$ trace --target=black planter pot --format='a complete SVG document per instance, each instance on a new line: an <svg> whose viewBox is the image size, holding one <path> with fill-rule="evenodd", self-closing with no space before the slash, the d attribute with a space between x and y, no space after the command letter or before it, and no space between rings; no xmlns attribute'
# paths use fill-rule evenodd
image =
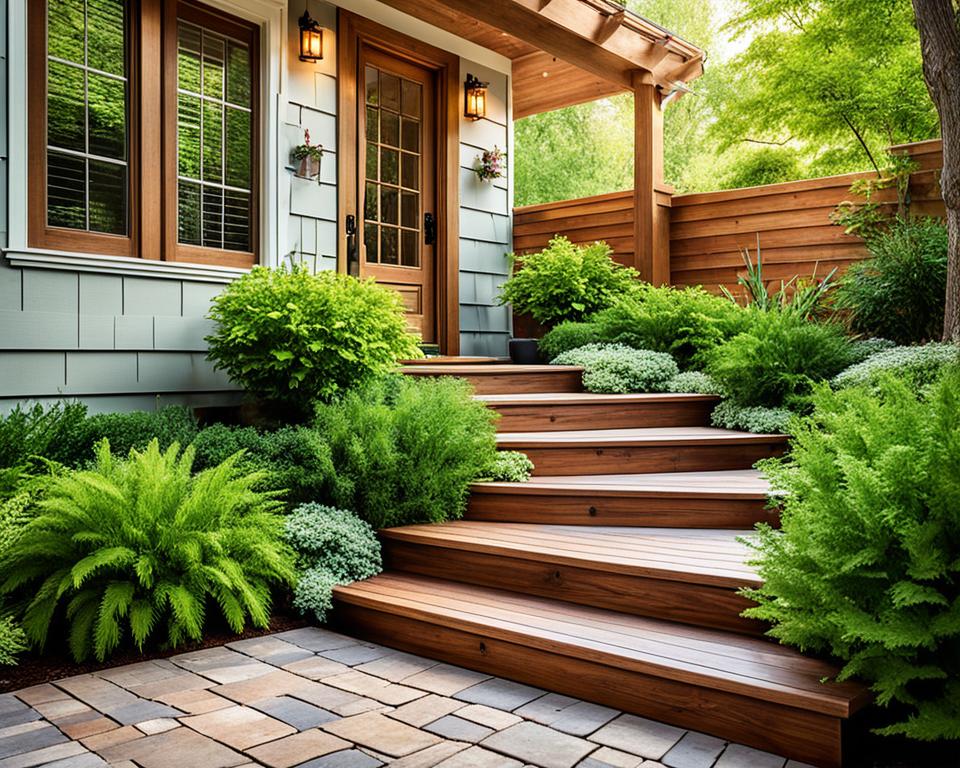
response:
<svg viewBox="0 0 960 768"><path fill-rule="evenodd" d="M541 361L538 348L538 340L531 338L514 338L509 341L509 351L511 362L515 364L524 365L528 365L539 364Z"/></svg>

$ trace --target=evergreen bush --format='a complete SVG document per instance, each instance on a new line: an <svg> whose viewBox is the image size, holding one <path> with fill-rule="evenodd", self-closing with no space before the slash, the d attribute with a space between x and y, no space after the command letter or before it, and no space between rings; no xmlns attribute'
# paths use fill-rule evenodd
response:
<svg viewBox="0 0 960 768"><path fill-rule="evenodd" d="M313 274L298 265L288 270L257 267L231 284L214 299L210 315L218 327L208 339L210 359L253 394L280 405L297 414L308 414L316 401L328 401L354 387L395 369L399 359L421 357L417 337L409 332L402 300L397 292L383 285L330 271Z"/></svg>
<svg viewBox="0 0 960 768"><path fill-rule="evenodd" d="M715 347L749 327L751 314L724 298L712 295L699 288L652 287L646 284L641 291L591 318L591 322L597 327L600 339L605 342L623 344L636 348L668 353L674 357L681 369L700 368L706 360L706 355Z"/></svg>
<svg viewBox="0 0 960 768"><path fill-rule="evenodd" d="M334 586L368 578L380 572L382 568L380 545L372 528L351 512L313 503L298 506L286 519L286 540L297 554L298 579L294 592L293 606L303 613L309 613L322 623L332 607L332 591Z"/></svg>
<svg viewBox="0 0 960 768"><path fill-rule="evenodd" d="M468 486L495 460L495 414L481 402L473 399L469 383L455 378L421 379L396 375L369 385L317 409L315 428L330 447L335 474L329 503L353 511L375 528L459 518L465 510Z"/></svg>
<svg viewBox="0 0 960 768"><path fill-rule="evenodd" d="M499 298L502 304L511 303L516 313L531 315L539 324L552 325L565 321L578 321L613 304L620 298L636 289L638 274L634 269L622 266L612 259L611 250L606 243L598 242L584 246L572 244L566 237L557 236L550 240L547 247L539 252L525 255L509 254L514 273L501 287Z"/></svg>
<svg viewBox="0 0 960 768"><path fill-rule="evenodd" d="M796 314L775 312L756 312L750 330L740 334L714 349L709 356L707 371L734 403L741 406L785 407L792 410L803 410L805 400L815 383L832 378L850 363L852 356L849 342L839 325L809 321Z"/></svg>
<svg viewBox="0 0 960 768"><path fill-rule="evenodd" d="M565 321L556 326L546 333L539 341L539 351L543 359L551 361L562 353L593 343L598 343L602 341L598 328L594 323L585 322Z"/></svg>
<svg viewBox="0 0 960 768"><path fill-rule="evenodd" d="M892 374L904 380L918 391L932 383L939 377L946 366L960 360L960 348L956 345L948 343L931 343L924 345L905 347L896 347L879 352L862 361L847 368L834 377L833 382L834 386L840 388L865 385L869 386L876 385L885 375Z"/></svg>
<svg viewBox="0 0 960 768"><path fill-rule="evenodd" d="M37 404L27 408L17 405L7 416L0 416L0 468L9 468L28 465L33 457L42 457L62 464L73 464L79 456L88 456L84 426L87 419L87 407L77 402L60 402L49 406Z"/></svg>
<svg viewBox="0 0 960 768"><path fill-rule="evenodd" d="M205 618L210 608L218 609L231 629L239 634L249 622L260 628L269 625L272 586L293 583L293 554L283 542L283 517L278 514L281 506L269 493L257 490L263 475L238 472L239 455L196 475L192 473L193 450L180 451L176 442L162 453L155 438L143 452L132 451L127 459L115 458L106 440L97 447L95 464L88 470L73 471L47 478L36 516L25 526L16 544L0 557L0 591L26 603L21 620L29 640L41 649L48 643L52 623L61 617L69 623L68 644L78 662L92 655L103 661L129 636L138 649L162 632L169 648L202 638Z"/></svg>
<svg viewBox="0 0 960 768"><path fill-rule="evenodd" d="M928 740L960 738L960 524L957 501L960 496L960 373L955 366L921 399L908 383L888 375L875 390L857 387L835 392L822 385L814 395L814 415L798 422L789 459L766 461L762 466L775 490L782 493L781 530L760 526L755 564L764 586L747 594L759 603L746 614L773 623L770 635L801 650L831 655L845 662L839 678L861 678L870 684L880 707L891 707L883 733Z"/></svg>
<svg viewBox="0 0 960 768"><path fill-rule="evenodd" d="M663 391L668 383L679 371L676 363L669 354L637 349L620 344L592 344L560 354L552 363L559 365L577 365L583 367L583 386L586 391L597 393L627 393Z"/></svg>
<svg viewBox="0 0 960 768"><path fill-rule="evenodd" d="M189 445L197 435L198 426L191 409L180 406L168 406L154 411L140 411L105 413L90 416L82 426L81 453L68 463L72 466L77 466L87 461L92 457L96 444L105 439L110 443L112 453L117 456L125 456L132 450L143 451L152 440L157 440L162 452L175 443L181 446Z"/></svg>

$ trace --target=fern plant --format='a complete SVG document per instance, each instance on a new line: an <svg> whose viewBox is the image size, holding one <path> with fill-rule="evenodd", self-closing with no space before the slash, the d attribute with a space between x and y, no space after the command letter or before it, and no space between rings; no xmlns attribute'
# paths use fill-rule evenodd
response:
<svg viewBox="0 0 960 768"><path fill-rule="evenodd" d="M169 647L200 640L209 608L218 609L233 632L242 632L248 621L259 628L269 625L272 586L293 583L293 555L283 540L281 505L271 493L257 490L263 474L238 472L239 454L197 475L192 475L193 449L181 450L176 442L163 453L154 439L143 452L131 451L128 460L115 458L106 440L98 445L93 468L49 477L35 518L26 525L16 544L0 560L0 592L24 600L23 627L30 641L42 649L47 644L52 624L62 616L69 624L69 647L78 662L92 655L102 662L129 636L139 649L161 634Z"/></svg>

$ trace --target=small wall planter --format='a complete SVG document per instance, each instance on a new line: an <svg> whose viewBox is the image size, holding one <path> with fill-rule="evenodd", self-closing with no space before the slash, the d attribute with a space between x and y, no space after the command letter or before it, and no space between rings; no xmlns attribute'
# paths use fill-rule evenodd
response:
<svg viewBox="0 0 960 768"><path fill-rule="evenodd" d="M319 176L321 168L321 158L317 157L308 156L299 160L295 175L299 178L313 180Z"/></svg>

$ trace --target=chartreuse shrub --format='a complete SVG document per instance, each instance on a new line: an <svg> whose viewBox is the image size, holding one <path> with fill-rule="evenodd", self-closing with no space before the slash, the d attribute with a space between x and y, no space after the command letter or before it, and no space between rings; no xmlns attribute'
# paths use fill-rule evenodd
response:
<svg viewBox="0 0 960 768"><path fill-rule="evenodd" d="M484 469L479 480L494 482L524 482L528 481L535 468L533 463L525 453L517 451L498 451L493 458L490 465Z"/></svg>
<svg viewBox="0 0 960 768"><path fill-rule="evenodd" d="M746 329L750 325L751 313L721 297L714 296L699 288L653 287L646 284L641 291L591 318L603 342L624 344L635 348L670 353L682 369L701 368L710 350Z"/></svg>
<svg viewBox="0 0 960 768"><path fill-rule="evenodd" d="M840 372L833 380L833 385L839 388L862 385L874 385L886 375L891 374L903 379L916 389L920 389L934 382L941 374L945 367L960 360L960 348L956 345L948 343L932 343L924 345L907 347L896 347L882 351Z"/></svg>
<svg viewBox="0 0 960 768"><path fill-rule="evenodd" d="M536 321L546 325L552 325L565 321L578 321L613 304L620 298L636 289L638 276L636 270L620 265L611 258L612 251L606 243L600 242L582 246L571 243L565 236L555 236L542 251L527 255L509 254L515 273L501 286L500 303L511 303L516 312L531 315Z"/></svg>
<svg viewBox="0 0 960 768"><path fill-rule="evenodd" d="M336 506L352 510L376 529L409 523L438 522L462 516L470 483L480 476L495 458L495 414L474 398L466 381L450 378L428 379L394 376L346 394L341 400L318 407L314 426L330 447L335 473L330 501Z"/></svg>
<svg viewBox="0 0 960 768"><path fill-rule="evenodd" d="M782 492L781 530L760 526L755 563L764 585L748 595L759 603L746 614L773 624L769 633L781 641L808 651L829 654L845 662L839 678L861 678L870 684L880 707L891 706L885 733L927 739L960 739L960 513L960 373L955 367L921 399L908 383L887 376L875 390L859 387L836 392L818 387L813 415L799 423L789 459L768 461L762 466L776 490Z"/></svg>
<svg viewBox="0 0 960 768"><path fill-rule="evenodd" d="M773 312L754 312L751 328L712 350L706 370L736 405L774 408L803 409L805 400L816 382L832 378L851 362L850 345L841 327L835 324L810 322L796 313Z"/></svg>
<svg viewBox="0 0 960 768"><path fill-rule="evenodd" d="M764 434L788 433L790 422L794 415L791 411L781 407L741 406L729 400L725 400L716 406L711 415L711 421L714 426L727 429Z"/></svg>
<svg viewBox="0 0 960 768"><path fill-rule="evenodd" d="M238 464L246 471L260 470L265 474L264 487L284 491L283 500L292 505L325 498L329 495L334 472L329 447L316 431L303 426L287 426L274 431L262 432L252 427L235 427L218 424L202 429L194 441L195 459L194 470L201 470L218 465L240 450L244 452Z"/></svg>
<svg viewBox="0 0 960 768"><path fill-rule="evenodd" d="M700 394L719 395L722 391L718 383L707 374L701 371L685 371L679 373L668 381L664 387L664 391L674 393L683 393Z"/></svg>
<svg viewBox="0 0 960 768"><path fill-rule="evenodd" d="M939 337L942 331L946 288L948 241L946 227L936 219L901 220L894 221L888 229L869 238L867 242L870 258L851 265L842 278L836 296L836 305L846 311L852 329L857 332L885 337L902 344L912 344Z"/></svg>
<svg viewBox="0 0 960 768"><path fill-rule="evenodd" d="M24 528L34 515L34 506L37 496L37 481L29 480L22 483L10 497L0 503L0 558L6 556L18 541ZM3 600L0 604L0 665L13 665L17 663L17 656L28 648L27 637L13 613Z"/></svg>
<svg viewBox="0 0 960 768"><path fill-rule="evenodd" d="M560 354L552 363L559 365L577 365L583 367L583 386L586 391L597 393L628 393L664 391L667 384L679 371L677 365L669 354L637 349L620 344L592 344Z"/></svg>
<svg viewBox="0 0 960 768"><path fill-rule="evenodd" d="M192 473L193 449L180 450L176 442L163 453L154 439L143 452L132 451L127 459L115 458L106 440L98 446L92 468L48 477L35 516L24 528L17 543L0 557L0 591L24 602L22 624L30 641L42 649L48 642L53 621L65 618L69 625L69 647L78 662L92 655L103 661L128 637L139 648L160 635L169 647L201 639L208 611L217 610L234 632L241 632L248 623L264 628L269 624L272 587L290 584L294 580L293 554L284 542L281 504L269 493L257 489L263 474L238 471L239 455L196 475Z"/></svg>
<svg viewBox="0 0 960 768"><path fill-rule="evenodd" d="M550 361L562 353L590 344L602 342L598 328L594 323L585 322L565 321L556 326L546 333L539 341L539 352L544 359Z"/></svg>
<svg viewBox="0 0 960 768"><path fill-rule="evenodd" d="M312 615L322 623L333 605L332 592L335 586L371 577L382 570L380 545L372 528L351 512L314 503L298 506L285 520L285 539L297 554L297 581L292 605L303 613Z"/></svg>
<svg viewBox="0 0 960 768"><path fill-rule="evenodd" d="M315 401L327 401L360 384L394 369L399 359L421 357L417 337L409 332L400 295L390 288L329 271L313 274L300 265L287 270L257 267L230 285L213 301L210 317L216 322L216 331L208 338L210 359L253 394L301 413L308 413Z"/></svg>

